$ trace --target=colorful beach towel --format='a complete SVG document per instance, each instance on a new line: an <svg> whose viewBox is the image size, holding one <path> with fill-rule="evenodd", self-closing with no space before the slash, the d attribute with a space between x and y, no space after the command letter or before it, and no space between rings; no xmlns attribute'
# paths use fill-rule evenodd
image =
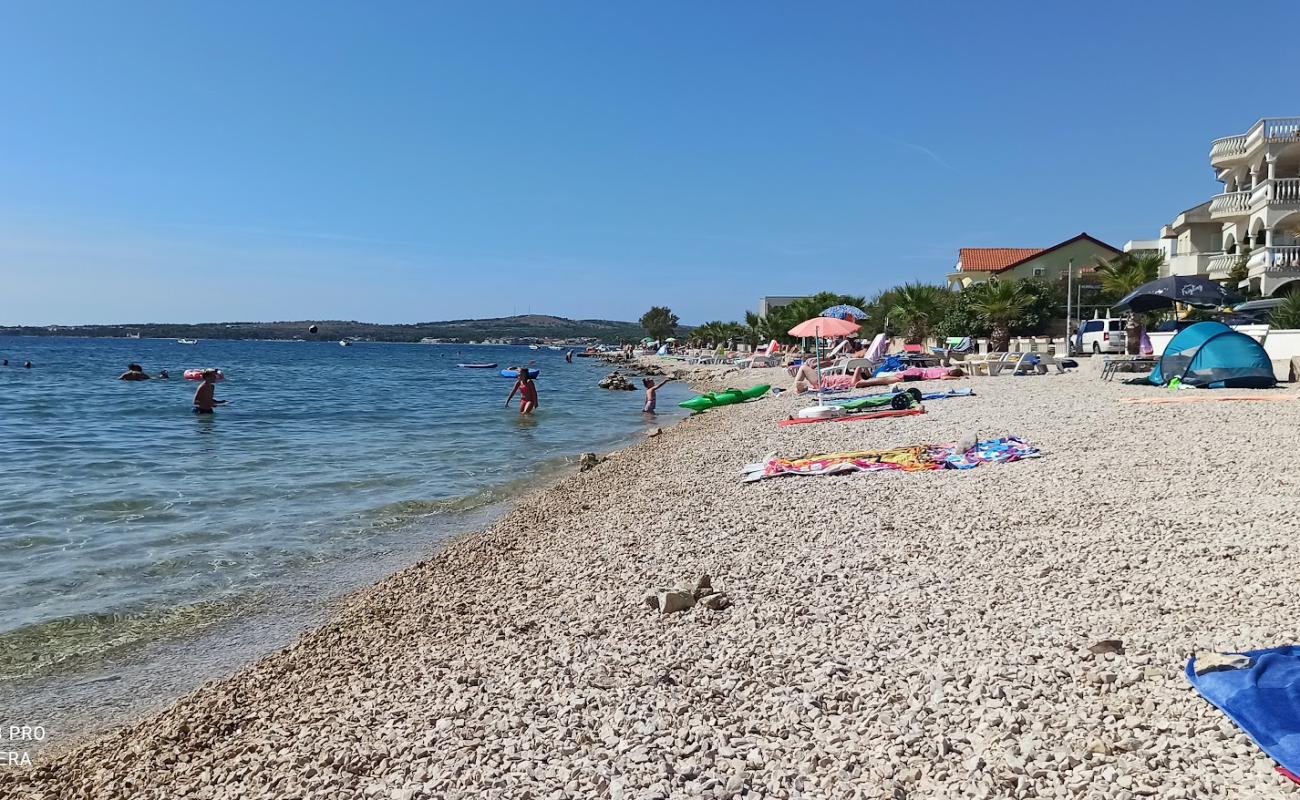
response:
<svg viewBox="0 0 1300 800"><path fill-rule="evenodd" d="M747 465L742 469L742 481L749 482L785 475L824 475L864 471L900 470L910 472L949 469L969 469L988 463L1006 463L1040 456L1039 449L1016 437L1006 437L977 443L975 447L964 453L958 452L956 444L924 445L872 451L839 452L805 456L792 459L779 458L772 454L759 463Z"/></svg>
<svg viewBox="0 0 1300 800"><path fill-rule="evenodd" d="M1188 680L1202 696L1230 718L1263 750L1278 763L1283 774L1300 774L1300 647L1286 646L1236 654L1247 658L1235 660L1242 665L1234 669L1231 658L1216 657L1225 667L1197 675L1197 658L1190 659L1185 671Z"/></svg>

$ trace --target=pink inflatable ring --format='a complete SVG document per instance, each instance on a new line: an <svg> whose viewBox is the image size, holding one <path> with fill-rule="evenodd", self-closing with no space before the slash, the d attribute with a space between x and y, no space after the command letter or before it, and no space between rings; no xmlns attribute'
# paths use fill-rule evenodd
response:
<svg viewBox="0 0 1300 800"><path fill-rule="evenodd" d="M198 381L203 380L204 369L189 369L184 371L183 376L185 380ZM225 375L218 368L216 371L216 380L221 381L225 379Z"/></svg>

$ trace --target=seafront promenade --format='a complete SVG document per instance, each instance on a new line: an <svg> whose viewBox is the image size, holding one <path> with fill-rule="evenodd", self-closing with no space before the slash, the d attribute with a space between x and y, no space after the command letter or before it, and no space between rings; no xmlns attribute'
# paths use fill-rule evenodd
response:
<svg viewBox="0 0 1300 800"><path fill-rule="evenodd" d="M153 718L39 759L36 768L0 772L0 798L608 798L1285 797L1294 793L1266 756L1189 687L1182 673L1189 656L1207 650L1267 647L1295 641L1290 550L1299 533L1300 451L1286 445L1300 426L1300 402L1141 406L1122 399L1165 395L1162 390L1104 383L1087 366L1072 374L971 379L935 388L974 387L976 396L927 403L924 415L846 424L776 425L810 400L789 393L692 417L520 501L516 509L486 531L463 536L435 555L355 595L331 621L280 653L194 692ZM770 453L788 455L952 441L1016 435L1043 449L1042 458L963 471L787 477L742 485L739 468ZM731 605L662 615L642 601L653 587L694 587L704 574ZM759 382L790 383L782 371L756 370L717 377L709 388Z"/></svg>

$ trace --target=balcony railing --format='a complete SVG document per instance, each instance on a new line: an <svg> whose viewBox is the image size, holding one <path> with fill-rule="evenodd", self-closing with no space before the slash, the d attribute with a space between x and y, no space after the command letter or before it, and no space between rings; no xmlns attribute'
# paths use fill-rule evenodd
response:
<svg viewBox="0 0 1300 800"><path fill-rule="evenodd" d="M1251 202L1251 191L1240 191L1238 192L1224 193L1214 197L1210 204L1209 211L1212 218L1220 218L1248 213Z"/></svg>
<svg viewBox="0 0 1300 800"><path fill-rule="evenodd" d="M1275 179L1271 182L1273 186L1269 202L1278 205L1293 205L1300 204L1300 178L1286 178L1284 179Z"/></svg>
<svg viewBox="0 0 1300 800"><path fill-rule="evenodd" d="M1247 149L1247 135L1237 135L1216 140L1212 143L1211 162L1216 163L1245 156Z"/></svg>
<svg viewBox="0 0 1300 800"><path fill-rule="evenodd" d="M1300 245L1282 245L1284 246L1263 247L1252 251L1250 261L1252 272L1293 272L1300 269Z"/></svg>
<svg viewBox="0 0 1300 800"><path fill-rule="evenodd" d="M1246 134L1221 138L1213 141L1210 155L1212 165L1218 166L1243 158L1256 147L1268 142L1285 141L1300 141L1300 117L1262 119L1255 123Z"/></svg>
<svg viewBox="0 0 1300 800"><path fill-rule="evenodd" d="M1221 280L1227 277L1232 267L1238 259L1239 255L1228 253L1213 256L1209 259L1208 266L1208 277L1212 280Z"/></svg>
<svg viewBox="0 0 1300 800"><path fill-rule="evenodd" d="M1291 118L1262 119L1264 139L1268 141L1291 140L1300 140L1300 117L1291 117Z"/></svg>

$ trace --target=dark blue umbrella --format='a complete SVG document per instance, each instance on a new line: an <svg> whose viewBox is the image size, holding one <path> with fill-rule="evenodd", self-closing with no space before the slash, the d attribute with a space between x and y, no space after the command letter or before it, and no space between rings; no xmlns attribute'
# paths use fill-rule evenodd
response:
<svg viewBox="0 0 1300 800"><path fill-rule="evenodd" d="M840 304L842 305L836 305L822 311L818 316L825 317L832 317L838 319L848 319L855 321L863 319L867 316L866 312L854 306Z"/></svg>
<svg viewBox="0 0 1300 800"><path fill-rule="evenodd" d="M1178 303L1203 308L1217 308L1242 302L1243 298L1227 290L1219 283L1197 276L1169 276L1144 284L1119 301L1114 307L1140 313L1169 308Z"/></svg>

